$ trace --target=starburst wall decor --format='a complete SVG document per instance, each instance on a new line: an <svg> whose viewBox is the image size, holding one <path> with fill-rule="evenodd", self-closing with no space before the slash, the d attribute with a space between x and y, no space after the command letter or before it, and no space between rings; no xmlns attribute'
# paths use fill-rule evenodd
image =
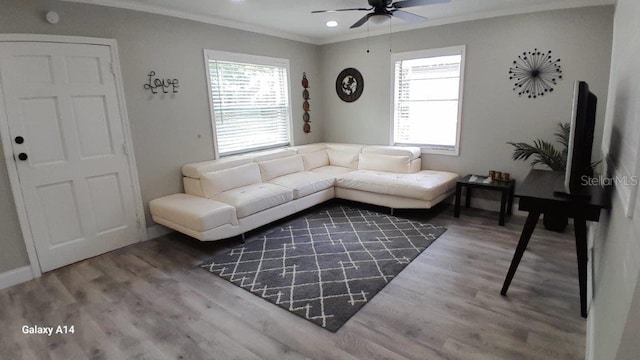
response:
<svg viewBox="0 0 640 360"><path fill-rule="evenodd" d="M562 79L562 72L559 58L554 60L551 55L551 49L547 52L541 52L537 48L532 51L523 52L517 59L513 61L513 65L509 70L509 80L515 80L513 91L518 91L519 96L526 96L529 98L536 98L554 90L553 86L556 85L558 80Z"/></svg>

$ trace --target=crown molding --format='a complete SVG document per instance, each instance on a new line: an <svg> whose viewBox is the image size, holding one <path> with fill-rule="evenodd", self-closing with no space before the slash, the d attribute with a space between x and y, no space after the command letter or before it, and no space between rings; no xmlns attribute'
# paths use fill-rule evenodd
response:
<svg viewBox="0 0 640 360"><path fill-rule="evenodd" d="M196 14L149 4L143 4L126 0L60 0L66 2L81 3L93 5L118 8L167 16L251 32L272 36L315 45L323 45L364 38L389 34L389 28L385 26L369 32L360 31L342 35L331 36L324 38L315 38L291 33L257 25L226 19L211 15ZM559 0L552 3L534 5L512 9L502 9L457 16L435 19L423 24L411 24L392 26L391 34L405 31L463 22L506 16L516 15L547 11L585 7L614 5L616 0L590 0L591 4L585 4L583 0Z"/></svg>
<svg viewBox="0 0 640 360"><path fill-rule="evenodd" d="M300 42L318 45L318 39L315 39L265 27L217 17L209 15L195 14L187 12L154 5L134 3L128 1L114 0L61 0L61 1L117 8L173 17L208 24L216 25L251 32L277 37Z"/></svg>
<svg viewBox="0 0 640 360"><path fill-rule="evenodd" d="M422 24L413 24L393 26L391 32L392 34L405 31L438 26L493 18L506 16L521 15L539 12L578 8L583 8L597 6L606 6L613 5L615 2L588 5L580 4L575 0L569 4L559 1L553 4L542 6L543 5L531 6L524 8L499 10L475 13L471 14L430 20L426 23ZM367 37L367 33L359 33L340 35L325 39L320 40L316 45L324 45L352 40L359 39ZM384 35L389 35L389 30L387 26L383 29L369 31L368 37Z"/></svg>

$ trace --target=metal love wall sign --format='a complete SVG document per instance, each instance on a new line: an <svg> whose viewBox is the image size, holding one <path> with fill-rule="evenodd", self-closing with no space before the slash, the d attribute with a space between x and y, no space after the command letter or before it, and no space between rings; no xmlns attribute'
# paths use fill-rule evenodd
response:
<svg viewBox="0 0 640 360"><path fill-rule="evenodd" d="M165 94L170 93L178 93L179 84L179 80L177 79L162 78L156 77L156 71L150 71L147 76L148 76L148 82L143 85L144 89L151 91L152 94L158 94L160 91Z"/></svg>

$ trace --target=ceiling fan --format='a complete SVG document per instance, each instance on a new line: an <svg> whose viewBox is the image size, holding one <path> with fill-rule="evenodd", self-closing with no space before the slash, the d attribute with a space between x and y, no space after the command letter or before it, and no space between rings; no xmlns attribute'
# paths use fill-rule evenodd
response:
<svg viewBox="0 0 640 360"><path fill-rule="evenodd" d="M372 21L379 20L380 23L394 16L406 21L417 23L426 21L427 18L401 10L404 8L428 5L444 3L450 2L450 0L405 0L393 2L393 0L368 0L369 8L353 8L330 10L323 10L313 11L310 13L318 13L350 11L369 11L373 10L373 12L367 14L351 26L350 28L356 28L361 26L371 19Z"/></svg>

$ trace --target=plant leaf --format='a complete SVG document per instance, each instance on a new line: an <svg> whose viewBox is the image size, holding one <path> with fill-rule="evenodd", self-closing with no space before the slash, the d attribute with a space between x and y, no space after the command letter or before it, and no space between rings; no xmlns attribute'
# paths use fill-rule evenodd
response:
<svg viewBox="0 0 640 360"><path fill-rule="evenodd" d="M559 129L554 133L554 135L557 141L562 145L566 152L567 151L568 147L570 132L570 123L558 123L558 125Z"/></svg>

